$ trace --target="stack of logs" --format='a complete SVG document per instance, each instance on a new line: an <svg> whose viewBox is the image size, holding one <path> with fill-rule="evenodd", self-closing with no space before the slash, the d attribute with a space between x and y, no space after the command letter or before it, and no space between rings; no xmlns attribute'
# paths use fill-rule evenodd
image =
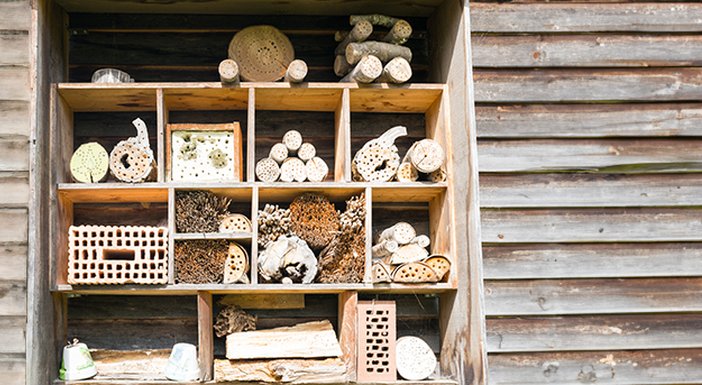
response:
<svg viewBox="0 0 702 385"><path fill-rule="evenodd" d="M412 33L412 27L407 21L387 16L374 14L376 15L350 15L350 23L353 27L349 33L340 31L335 34L335 40L339 43L335 51L334 71L337 76L343 77L342 82L370 83L374 81L393 83L405 83L411 78L412 74L410 63L412 59L412 51L401 44L406 43ZM390 29L386 34L374 34L374 25Z"/></svg>
<svg viewBox="0 0 702 385"><path fill-rule="evenodd" d="M430 255L426 248L430 246L430 238L425 235L417 235L416 231L412 225L406 222L400 222L382 231L372 249L372 255L374 259L372 270L373 283L386 283L390 282L405 283L433 283L441 281L450 270L450 262L446 257L439 255Z"/></svg>
<svg viewBox="0 0 702 385"><path fill-rule="evenodd" d="M282 143L277 143L270 148L269 156L258 161L255 168L255 172L258 179L263 182L272 183L279 180L285 182L303 182L307 180L314 182L320 182L324 180L328 173L329 169L325 161L316 155L316 148L310 143L304 142L301 133L295 130L290 130L283 135Z"/></svg>

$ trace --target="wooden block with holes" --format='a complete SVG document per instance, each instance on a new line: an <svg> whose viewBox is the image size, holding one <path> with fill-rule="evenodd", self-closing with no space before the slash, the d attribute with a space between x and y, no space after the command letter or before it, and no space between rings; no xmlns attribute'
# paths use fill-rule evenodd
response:
<svg viewBox="0 0 702 385"><path fill-rule="evenodd" d="M168 229L161 227L139 226L70 226L69 234L68 284L168 284Z"/></svg>
<svg viewBox="0 0 702 385"><path fill-rule="evenodd" d="M396 380L395 346L396 336L396 308L395 301L359 301L357 308L357 339L358 343L357 360L357 382L380 382Z"/></svg>

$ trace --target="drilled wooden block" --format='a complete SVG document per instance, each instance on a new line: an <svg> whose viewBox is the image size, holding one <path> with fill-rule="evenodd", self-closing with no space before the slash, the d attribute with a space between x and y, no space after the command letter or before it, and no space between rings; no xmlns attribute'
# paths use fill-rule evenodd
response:
<svg viewBox="0 0 702 385"><path fill-rule="evenodd" d="M70 226L69 233L68 284L166 284L168 280L168 229L161 227L137 226Z"/></svg>
<svg viewBox="0 0 702 385"><path fill-rule="evenodd" d="M369 382L396 381L396 359L395 352L396 330L396 307L394 301L359 301L357 307L358 326L357 378L357 382Z"/></svg>

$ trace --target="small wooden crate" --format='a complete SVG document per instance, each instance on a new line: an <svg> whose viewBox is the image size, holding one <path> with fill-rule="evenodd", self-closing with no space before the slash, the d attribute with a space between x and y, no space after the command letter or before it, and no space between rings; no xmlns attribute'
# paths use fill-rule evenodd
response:
<svg viewBox="0 0 702 385"><path fill-rule="evenodd" d="M396 339L396 305L394 301L359 301L357 307L358 327L357 382L367 382L396 381L395 343Z"/></svg>

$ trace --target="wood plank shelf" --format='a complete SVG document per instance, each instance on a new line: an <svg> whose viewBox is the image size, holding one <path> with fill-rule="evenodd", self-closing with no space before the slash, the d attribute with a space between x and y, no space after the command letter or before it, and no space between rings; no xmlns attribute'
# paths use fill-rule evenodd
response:
<svg viewBox="0 0 702 385"><path fill-rule="evenodd" d="M239 232L237 233L173 233L173 240L238 240L249 241L253 238L253 233Z"/></svg>
<svg viewBox="0 0 702 385"><path fill-rule="evenodd" d="M101 378L94 378L94 379L78 381L68 381L54 380L53 385L171 385L175 384L184 385L199 385L203 382L177 382L166 380L134 380ZM400 380L392 382L364 382L363 385L458 385L457 381L446 379L434 380L429 380L420 381L408 381ZM203 384L216 385L251 385L255 384L260 385L263 383L255 382L222 382L210 381ZM306 383L306 385L322 385L324 384Z"/></svg>

